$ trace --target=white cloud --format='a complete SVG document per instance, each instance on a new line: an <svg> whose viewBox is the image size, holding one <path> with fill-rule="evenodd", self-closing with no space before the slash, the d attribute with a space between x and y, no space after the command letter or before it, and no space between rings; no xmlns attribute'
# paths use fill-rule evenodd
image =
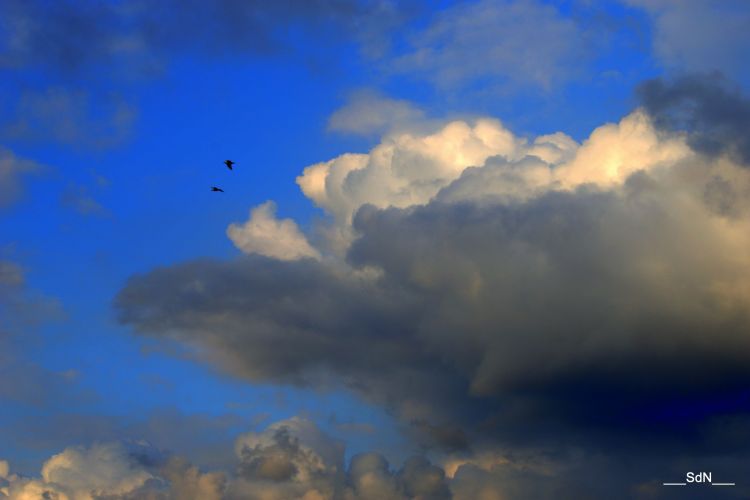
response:
<svg viewBox="0 0 750 500"><path fill-rule="evenodd" d="M304 194L318 206L330 213L340 223L349 223L352 215L363 204L372 204L378 207L404 207L426 203L441 189L457 178L468 167L482 164L490 156L500 155L509 158L516 158L523 153L524 140L516 137L496 119L480 119L472 124L461 121L450 122L434 133L428 134L418 134L403 132L387 136L368 154L345 154L331 160L306 167L297 182Z"/></svg>
<svg viewBox="0 0 750 500"><path fill-rule="evenodd" d="M562 132L540 136L531 141L515 135L497 119L481 118L473 122L453 121L430 133L400 132L387 135L367 154L344 154L328 161L308 166L296 180L304 194L333 217L334 225L323 230L332 247L344 251L354 236L351 231L352 215L367 203L379 208L423 205L435 198L445 201L474 200L491 197L522 200L554 190L571 190L585 184L593 184L606 188L618 185L638 170L649 170L662 165L670 165L692 154L683 137L659 135L646 114L637 110L618 122L599 126L581 145Z"/></svg>
<svg viewBox="0 0 750 500"><path fill-rule="evenodd" d="M271 200L251 210L249 219L243 225L231 224L227 230L227 234L237 248L248 254L254 253L282 260L295 260L303 258L320 258L319 252L311 246L295 222L291 219L279 220L275 218L275 205Z"/></svg>

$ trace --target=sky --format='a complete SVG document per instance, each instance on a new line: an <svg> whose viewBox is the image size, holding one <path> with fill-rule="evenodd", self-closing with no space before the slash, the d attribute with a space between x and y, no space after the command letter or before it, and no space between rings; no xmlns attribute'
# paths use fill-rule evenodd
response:
<svg viewBox="0 0 750 500"><path fill-rule="evenodd" d="M750 494L750 146L750 4L743 0L470 0L462 1L322 0L163 0L5 0L0 3L0 498L74 500L114 499L423 500L747 498ZM700 471L711 472L713 483L667 486Z"/></svg>

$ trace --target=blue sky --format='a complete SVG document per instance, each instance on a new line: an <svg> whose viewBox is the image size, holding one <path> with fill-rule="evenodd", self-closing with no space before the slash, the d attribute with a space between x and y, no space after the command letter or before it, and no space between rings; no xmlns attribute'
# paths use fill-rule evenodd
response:
<svg viewBox="0 0 750 500"><path fill-rule="evenodd" d="M659 483L683 474L684 463L711 463L729 476L740 471L742 439L747 439L748 375L742 355L749 274L741 250L748 217L745 184L750 150L740 128L750 121L747 25L750 9L744 2L474 0L461 2L319 1L180 3L68 1L56 3L9 1L0 7L0 456L11 472L0 471L0 497L45 490L65 494L146 494L154 477L171 499L181 482L166 472L169 461L134 465L131 443L188 460L207 476L203 498L300 498L312 491L324 498L368 498L355 473L373 466L389 485L373 499L417 496L405 459L416 454L444 479L423 498L477 498L471 485L515 499L558 492L598 495L613 483L642 498L663 498ZM301 449L325 458L340 445L346 478L306 484ZM73 470L102 455L112 462L117 485L79 477ZM272 477L254 466L281 450L295 472ZM58 453L78 456L59 476L40 478L40 468ZM597 486L580 479L601 449L609 449ZM278 431L285 424L303 448L285 449ZM684 321L715 333L714 349ZM731 422L723 438L715 437L716 422ZM643 459L628 475L617 464ZM372 454L381 454L391 466L384 471ZM581 349L554 348L566 338ZM684 381L705 368L706 380Z"/></svg>

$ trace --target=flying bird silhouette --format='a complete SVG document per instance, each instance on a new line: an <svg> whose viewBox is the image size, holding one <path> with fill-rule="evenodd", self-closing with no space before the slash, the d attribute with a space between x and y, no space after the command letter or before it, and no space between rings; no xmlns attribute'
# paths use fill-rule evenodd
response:
<svg viewBox="0 0 750 500"><path fill-rule="evenodd" d="M224 164L226 165L228 169L233 170L233 165L236 163L231 160L225 160Z"/></svg>
<svg viewBox="0 0 750 500"><path fill-rule="evenodd" d="M211 188L212 193L213 192L224 192L224 190L215 186Z"/></svg>

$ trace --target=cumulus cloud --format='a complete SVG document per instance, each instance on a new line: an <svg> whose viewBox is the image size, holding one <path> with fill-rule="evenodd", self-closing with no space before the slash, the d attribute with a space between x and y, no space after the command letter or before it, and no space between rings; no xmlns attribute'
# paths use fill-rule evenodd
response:
<svg viewBox="0 0 750 500"><path fill-rule="evenodd" d="M222 262L205 260L184 263L132 278L115 301L122 321L151 336L175 338L196 347L201 355L232 373L254 380L317 386L338 383L391 410L422 447L459 452L504 446L517 449L581 447L589 458L599 453L627 454L681 453L685 456L728 453L745 448L749 437L738 430L718 440L722 420L742 418L749 410L743 391L750 379L747 329L750 307L750 171L732 155L707 156L692 148L689 134L656 128L650 114L638 109L618 122L597 127L581 145L562 132L525 140L495 120L455 121L429 133L403 132L388 135L367 154L348 154L306 168L297 181L306 196L330 215L330 232L340 235L338 259L289 261L253 256ZM554 479L538 496L557 491L560 482ZM466 480L467 497L482 493Z"/></svg>
<svg viewBox="0 0 750 500"><path fill-rule="evenodd" d="M326 434L313 422L301 417L294 417L271 424L264 429L240 435L236 440L234 470L204 472L183 457L165 453L144 442L108 442L69 447L47 459L36 477L21 476L13 471L13 464L0 459L0 497L12 500L40 499L71 500L370 500L460 500L522 498L635 498L639 499L672 498L656 479L683 476L682 464L669 467L659 456L644 456L627 466L629 477L624 480L611 456L606 454L591 455L580 451L548 453L493 452L447 457L442 467L421 455L411 456L397 470L377 451L356 454L345 465L343 443ZM701 466L723 471L724 477L740 477L743 467L716 459L699 462ZM747 488L740 483L732 493L746 495Z"/></svg>
<svg viewBox="0 0 750 500"><path fill-rule="evenodd" d="M405 100L388 98L373 91L364 90L354 93L350 96L347 103L341 108L335 111L328 120L328 129L332 131L363 135L368 135L377 133L381 134L393 129L405 127L424 120L424 112L413 104Z"/></svg>
<svg viewBox="0 0 750 500"><path fill-rule="evenodd" d="M448 480L442 468L419 455L408 459L399 470L392 470L384 457L374 452L354 456L347 468L344 462L344 445L321 431L312 421L297 416L269 425L265 430L243 434L236 439L236 470L225 472L203 472L182 457L168 455L144 442L122 442L96 443L87 447L69 447L45 461L39 477L26 477L15 474L7 461L0 461L0 498L15 500L46 498L60 500L220 500L281 500L294 499L317 500L405 500L409 499L438 500L453 498Z"/></svg>
<svg viewBox="0 0 750 500"><path fill-rule="evenodd" d="M713 2L709 0L623 0L628 4L642 8L651 16L653 24L653 51L662 63L670 69L690 72L695 71L701 72L719 70L737 77L749 77L742 63L750 47L750 41L746 35L748 22L750 22L750 6L742 0L728 0L720 2Z"/></svg>
<svg viewBox="0 0 750 500"><path fill-rule="evenodd" d="M298 498L332 498L341 494L344 470L344 446L322 433L315 424L308 420L295 417L272 425L260 433L249 433L239 437L235 447L240 463L238 469L238 480L232 487L232 495L238 498L264 498L271 499Z"/></svg>
<svg viewBox="0 0 750 500"><path fill-rule="evenodd" d="M236 477L228 489L228 498L280 500L290 498L306 499L381 500L432 499L431 500L453 499L443 469L421 456L417 456L407 459L399 470L392 470L385 458L378 453L372 452L355 455L346 468L344 460L344 443L337 441L323 432L311 421L298 416L269 425L264 431L244 434L237 439L235 447L239 461Z"/></svg>
<svg viewBox="0 0 750 500"><path fill-rule="evenodd" d="M11 500L35 499L40 498L62 500L187 499L218 500L222 497L225 486L225 476L221 473L203 473L180 457L166 457L146 443L100 443L85 447L70 447L48 459L42 466L41 477L31 478L9 473L8 462L3 462L5 466L0 475L0 495Z"/></svg>
<svg viewBox="0 0 750 500"><path fill-rule="evenodd" d="M353 213L363 205L406 207L427 202L441 189L457 178L468 166L481 165L488 157L499 155L515 158L522 153L523 140L516 137L497 120L481 119L472 124L461 121L452 122L429 134L417 134L405 131L388 136L368 154L345 154L328 161L308 166L297 179L297 183L307 197L335 218L337 224L330 236L339 248L351 239L350 229Z"/></svg>
<svg viewBox="0 0 750 500"><path fill-rule="evenodd" d="M275 218L275 205L271 200L251 210L249 220L242 225L232 224L227 228L227 234L236 247L248 254L258 254L282 260L295 260L303 258L320 258L320 253L308 243L306 238L292 219L279 220Z"/></svg>
<svg viewBox="0 0 750 500"><path fill-rule="evenodd" d="M410 47L408 51L390 61L389 67L392 71L421 76L440 87L451 88L489 79L497 85L515 86L530 85L549 89L553 84L570 79L581 66L582 60L586 58L586 48L580 43L581 32L572 19L566 18L553 6L536 1L500 0L481 0L474 2L463 2L449 7L438 13L428 26L409 39Z"/></svg>
<svg viewBox="0 0 750 500"><path fill-rule="evenodd" d="M40 165L32 161L17 157L13 152L0 146L0 208L6 207L19 199L23 192L23 176L38 172L43 168Z"/></svg>
<svg viewBox="0 0 750 500"><path fill-rule="evenodd" d="M479 118L472 123L459 120L447 123L432 133L415 133L406 131L390 134L367 154L345 154L331 160L307 167L297 181L304 194L333 217L337 224L326 233L333 248L346 249L352 238L351 223L353 214L367 204L380 208L393 207L403 208L425 204L437 196L444 201L475 200L485 197L499 197L522 199L554 189L571 189L589 182L604 187L618 184L634 172L678 160L689 154L689 149L679 137L658 138L650 119L644 112L636 111L616 124L607 124L597 128L582 146L562 132L537 137L532 141L515 135L497 119Z"/></svg>

